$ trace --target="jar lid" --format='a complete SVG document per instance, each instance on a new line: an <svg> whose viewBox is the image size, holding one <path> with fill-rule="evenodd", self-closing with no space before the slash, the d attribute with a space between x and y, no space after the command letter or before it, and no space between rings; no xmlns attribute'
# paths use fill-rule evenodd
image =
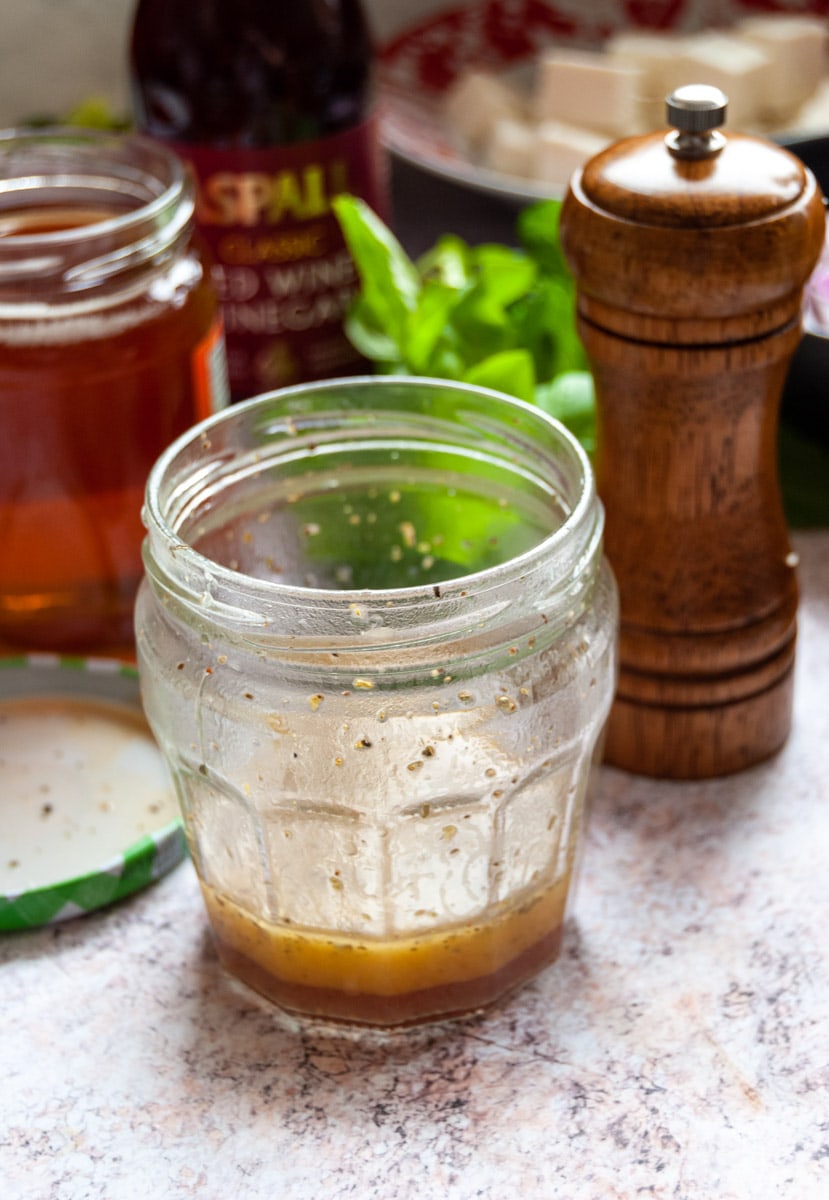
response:
<svg viewBox="0 0 829 1200"><path fill-rule="evenodd" d="M130 895L166 873L185 856L185 843L175 796L161 755L142 714L137 673L133 665L109 659L70 659L46 654L0 659L0 809L3 831L0 859L0 932L32 928L90 912Z"/></svg>
<svg viewBox="0 0 829 1200"><path fill-rule="evenodd" d="M609 214L642 224L676 227L733 226L772 217L798 200L807 186L807 170L789 151L760 138L737 133L721 134L719 130L726 120L727 98L717 87L691 85L677 89L665 100L670 131L617 141L589 161L581 175L584 195Z"/></svg>

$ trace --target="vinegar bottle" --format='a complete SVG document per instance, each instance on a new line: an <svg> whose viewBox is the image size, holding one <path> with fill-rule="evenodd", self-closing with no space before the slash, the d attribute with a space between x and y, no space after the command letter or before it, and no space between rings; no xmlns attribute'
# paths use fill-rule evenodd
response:
<svg viewBox="0 0 829 1200"><path fill-rule="evenodd" d="M170 144L193 168L198 182L197 225L212 254L225 326L231 395L235 401L286 384L359 372L365 365L343 331L343 316L358 286L357 273L330 205L333 196L344 191L359 196L387 218L385 169L372 108L372 47L360 0L306 0L295 5L254 0L138 0L132 31L131 73L136 119L143 131Z"/></svg>

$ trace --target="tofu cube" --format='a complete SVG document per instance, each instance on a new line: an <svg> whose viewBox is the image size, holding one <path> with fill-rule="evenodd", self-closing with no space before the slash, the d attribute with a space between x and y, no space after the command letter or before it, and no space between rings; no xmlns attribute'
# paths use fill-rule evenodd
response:
<svg viewBox="0 0 829 1200"><path fill-rule="evenodd" d="M539 123L536 130L535 145L531 165L531 174L533 178L559 187L564 190L573 172L609 144L607 137L592 131L548 119Z"/></svg>
<svg viewBox="0 0 829 1200"><path fill-rule="evenodd" d="M603 53L584 51L565 51L550 50L540 56L534 96L533 111L538 121L551 120L579 128L590 129L611 136L624 136L636 132L639 108L640 74L635 67L613 60Z"/></svg>
<svg viewBox="0 0 829 1200"><path fill-rule="evenodd" d="M686 84L707 84L720 88L728 98L727 124L732 130L755 127L762 122L763 98L767 86L769 59L764 52L736 35L716 31L689 36L682 45L677 63L680 78L675 86Z"/></svg>
<svg viewBox="0 0 829 1200"><path fill-rule="evenodd" d="M444 102L444 115L452 128L472 149L479 149L489 135L496 121L501 118L521 119L524 112L524 105L517 91L503 80L489 72L477 70L471 70L462 74L449 91Z"/></svg>
<svg viewBox="0 0 829 1200"><path fill-rule="evenodd" d="M813 95L824 77L826 69L827 23L813 16L774 16L745 18L734 27L736 33L766 54L769 60L768 84L761 99L762 111L773 121L787 120Z"/></svg>
<svg viewBox="0 0 829 1200"><path fill-rule="evenodd" d="M803 106L790 119L790 128L801 135L824 136L829 128L829 80L823 80Z"/></svg>
<svg viewBox="0 0 829 1200"><path fill-rule="evenodd" d="M681 34L630 31L617 33L609 39L606 49L609 59L638 70L639 78L637 131L646 132L666 125L665 104L667 95L687 80L681 62L681 53L687 38Z"/></svg>
<svg viewBox="0 0 829 1200"><path fill-rule="evenodd" d="M485 165L492 169L508 175L525 177L530 175L536 139L535 129L528 122L509 117L500 117L495 122L485 146L483 157Z"/></svg>

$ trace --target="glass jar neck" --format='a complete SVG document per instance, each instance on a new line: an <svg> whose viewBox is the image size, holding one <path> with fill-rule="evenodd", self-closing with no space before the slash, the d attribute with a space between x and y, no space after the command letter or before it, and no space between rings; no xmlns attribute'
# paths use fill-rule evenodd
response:
<svg viewBox="0 0 829 1200"><path fill-rule="evenodd" d="M193 186L183 165L168 149L142 137L83 130L49 129L0 133L0 306L8 307L3 316L19 318L45 316L57 310L116 302L146 284L147 273L163 269L180 251L181 245L192 235L194 204Z"/></svg>
<svg viewBox="0 0 829 1200"><path fill-rule="evenodd" d="M149 477L145 508L145 565L148 578L173 616L213 634L289 655L388 653L400 662L469 651L470 638L481 652L503 642L506 628L534 630L547 640L579 617L594 582L601 556L603 516L586 455L568 432L537 409L481 389L429 379L374 377L290 389L241 404L198 426L166 451ZM371 478L406 478L463 478L433 463L461 464L480 482L479 492L513 496L538 518L539 535L515 556L507 551L493 565L411 586L321 587L257 577L200 552L199 543L219 508L250 514L250 527L268 518L263 497L280 480L289 499L308 489L318 496L344 489L349 470ZM414 527L396 491L377 483L377 506L400 504L399 528ZM436 502L431 491L420 505L420 515Z"/></svg>

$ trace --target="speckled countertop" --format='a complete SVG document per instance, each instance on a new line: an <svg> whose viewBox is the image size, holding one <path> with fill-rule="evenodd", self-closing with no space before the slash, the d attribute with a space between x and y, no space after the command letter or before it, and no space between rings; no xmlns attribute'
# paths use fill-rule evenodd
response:
<svg viewBox="0 0 829 1200"><path fill-rule="evenodd" d="M583 871L562 959L534 983L484 1017L371 1042L298 1030L222 975L206 933L197 886L189 862L133 900L73 923L0 939L0 1194L4 1200L165 1200L169 1197L394 1200L460 1200L668 1198L675 1200L816 1200L829 1195L829 531L799 535L802 599L794 732L775 760L735 777L691 785L650 781L602 768L597 777Z"/></svg>

